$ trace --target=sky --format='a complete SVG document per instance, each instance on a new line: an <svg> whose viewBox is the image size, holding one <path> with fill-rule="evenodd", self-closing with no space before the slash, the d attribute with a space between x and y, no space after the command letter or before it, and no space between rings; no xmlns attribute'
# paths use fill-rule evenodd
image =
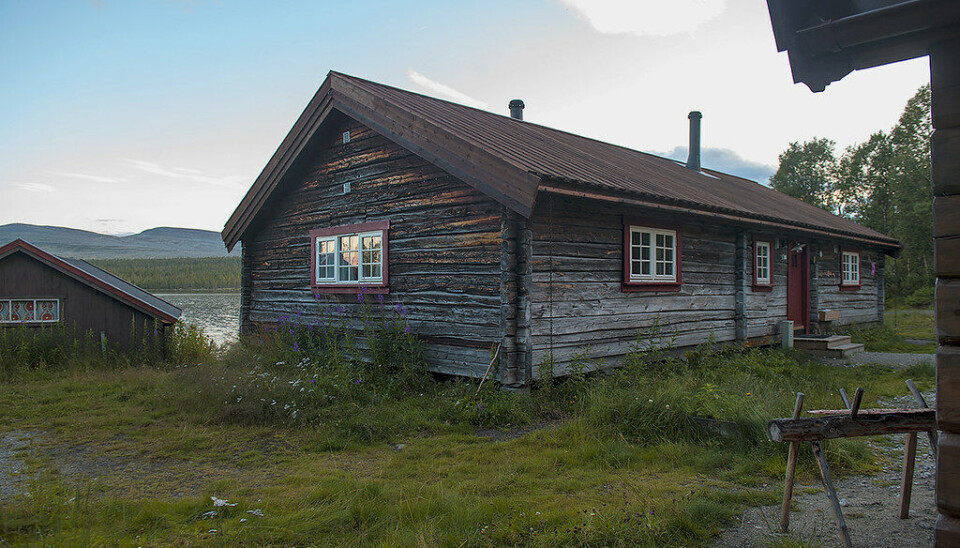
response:
<svg viewBox="0 0 960 548"><path fill-rule="evenodd" d="M930 79L927 58L855 72L816 95L802 84L793 84L786 53L777 53L765 1L752 0L630 0L334 1L0 0L0 222L57 225L113 234L136 232L161 225L220 230L331 69L352 75L505 114L511 98L525 100L524 119L608 142L685 160L689 110L703 111L703 165L766 182L790 142L822 137L834 139L840 151L894 125L907 100Z"/></svg>

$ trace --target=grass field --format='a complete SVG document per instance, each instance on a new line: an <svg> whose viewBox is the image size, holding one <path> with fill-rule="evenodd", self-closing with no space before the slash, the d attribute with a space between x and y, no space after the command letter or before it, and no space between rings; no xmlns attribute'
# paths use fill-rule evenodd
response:
<svg viewBox="0 0 960 548"><path fill-rule="evenodd" d="M934 317L931 310L919 309L888 309L885 313L883 326L854 327L841 329L840 332L851 335L853 342L866 344L866 351L881 352L926 353L935 353L937 348L935 332ZM923 344L907 342L906 339L930 342Z"/></svg>
<svg viewBox="0 0 960 548"><path fill-rule="evenodd" d="M745 505L772 504L779 500L786 447L766 441L762 430L767 418L789 415L796 390L807 393L807 409L838 406L837 388L866 387L865 408L883 397L904 394L906 377L928 390L935 382L932 366L898 370L881 367L835 368L776 350L727 351L697 350L680 359L656 362L639 357L610 377L577 375L564 382L543 382L531 393L504 393L491 386L476 394L476 384L424 380L418 385L388 386L352 369L320 368L279 344L271 349L246 348L204 358L201 365L167 364L159 368L23 370L0 385L0 430L4 436L31 436L33 449L13 454L22 464L21 487L0 504L0 533L10 545L100 546L705 546ZM838 474L870 471L875 466L871 447L859 439L829 443L829 457ZM799 473L810 479L816 469L804 451ZM722 436L698 416L724 421ZM211 497L228 500L233 506L215 506Z"/></svg>

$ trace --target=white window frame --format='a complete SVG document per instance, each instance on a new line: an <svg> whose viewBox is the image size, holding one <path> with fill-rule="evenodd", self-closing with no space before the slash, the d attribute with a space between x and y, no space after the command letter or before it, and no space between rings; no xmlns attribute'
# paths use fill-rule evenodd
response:
<svg viewBox="0 0 960 548"><path fill-rule="evenodd" d="M627 267L629 274L629 283L679 283L680 270L678 240L678 235L676 230L658 228L635 225L629 225L629 237L627 246L629 251ZM640 274L634 273L633 266L635 262L633 236L634 234L649 235L649 253L646 259L641 256L638 260L641 264L646 263L650 266L647 274L642 274L642 265ZM670 250L673 259L667 261L657 259L657 253L659 249ZM672 274L657 274L657 267L659 263L672 265ZM657 246L657 235L671 238L672 246Z"/></svg>
<svg viewBox="0 0 960 548"><path fill-rule="evenodd" d="M754 241L754 265L755 283L758 285L768 286L772 284L771 243L766 241ZM762 270L765 270L765 277L760 274ZM761 266L761 259L765 260L765 264ZM761 255L761 250L765 250L765 255Z"/></svg>
<svg viewBox="0 0 960 548"><path fill-rule="evenodd" d="M847 251L841 251L841 286L861 286L861 257L859 252Z"/></svg>
<svg viewBox="0 0 960 548"><path fill-rule="evenodd" d="M33 301L34 320L20 320L4 319L0 315L0 324L11 324L15 325L24 324L53 324L61 322L62 312L62 304L60 299L54 298L2 298L0 301L4 302L9 310L12 311L12 302L17 301ZM38 307L38 302L52 301L57 303L56 309L57 313L56 318L51 320L45 320L37 319Z"/></svg>
<svg viewBox="0 0 960 548"><path fill-rule="evenodd" d="M314 261L313 284L318 286L331 285L355 285L382 284L384 280L384 274L386 266L384 261L385 253L384 245L386 240L384 230L374 230L361 232L347 232L338 234L319 236L314 237L313 251L315 254ZM322 243L333 242L333 277L320 277L320 269L332 266L326 264L322 265L320 260ZM380 254L379 261L371 262L364 262L363 240L370 237L379 238L380 246L369 251L379 250ZM357 279L342 279L340 270L345 267L355 267L357 271ZM341 247L342 239L357 238L357 249L344 251ZM379 266L379 276L364 276L364 266ZM357 257L356 265L342 262L344 253L356 253ZM324 252L324 256L331 252Z"/></svg>

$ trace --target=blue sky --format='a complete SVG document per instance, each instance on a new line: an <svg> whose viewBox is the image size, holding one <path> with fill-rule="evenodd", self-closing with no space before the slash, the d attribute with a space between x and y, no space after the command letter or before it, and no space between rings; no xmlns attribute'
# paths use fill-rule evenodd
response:
<svg viewBox="0 0 960 548"><path fill-rule="evenodd" d="M704 163L761 180L770 173L788 142L823 135L846 147L894 124L905 102L929 78L925 59L852 74L819 95L792 83L785 55L776 53L765 4L754 0L677 0L673 2L610 0L564 0L448 2L355 1L351 2L119 1L69 2L3 0L0 11L0 224L15 222L62 225L111 233L130 232L161 225L219 230L330 69L504 113L511 97L524 98L528 120L643 150L683 156L689 109L704 111Z"/></svg>

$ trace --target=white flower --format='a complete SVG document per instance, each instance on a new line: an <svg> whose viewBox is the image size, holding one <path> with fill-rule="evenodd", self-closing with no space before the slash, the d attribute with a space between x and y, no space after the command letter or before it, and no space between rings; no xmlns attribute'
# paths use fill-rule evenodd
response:
<svg viewBox="0 0 960 548"><path fill-rule="evenodd" d="M211 500L213 501L213 506L216 507L235 506L239 503L229 503L229 501L225 499L220 499L214 496L211 496Z"/></svg>

